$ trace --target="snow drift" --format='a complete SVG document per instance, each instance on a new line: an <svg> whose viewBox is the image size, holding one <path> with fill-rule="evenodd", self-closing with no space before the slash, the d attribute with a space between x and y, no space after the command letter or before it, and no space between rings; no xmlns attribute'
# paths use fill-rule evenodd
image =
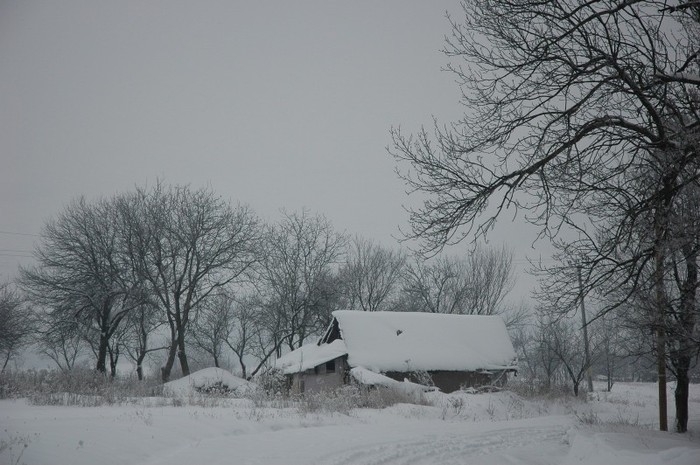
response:
<svg viewBox="0 0 700 465"><path fill-rule="evenodd" d="M256 388L255 384L238 377L227 371L220 368L211 367L200 370L180 379L165 383L163 387L163 392L165 395L183 397L203 393L207 393L216 392L224 394L241 395L251 392Z"/></svg>

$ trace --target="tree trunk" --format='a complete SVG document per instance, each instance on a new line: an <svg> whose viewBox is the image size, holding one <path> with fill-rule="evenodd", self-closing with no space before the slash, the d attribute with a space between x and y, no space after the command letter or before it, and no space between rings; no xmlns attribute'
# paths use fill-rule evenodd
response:
<svg viewBox="0 0 700 465"><path fill-rule="evenodd" d="M177 339L174 324L171 320L169 322L171 333L171 342L167 357L165 366L161 367L161 379L163 383L168 382L170 377L173 365L174 365L175 357L177 353Z"/></svg>
<svg viewBox="0 0 700 465"><path fill-rule="evenodd" d="M178 332L177 343L177 354L180 364L183 377L184 376L188 376L190 373L190 371L186 354L184 328L179 328Z"/></svg>
<svg viewBox="0 0 700 465"><path fill-rule="evenodd" d="M100 333L100 338L97 359L97 363L96 370L102 373L106 373L106 361L108 350L108 344L109 340L107 330L103 328Z"/></svg>
<svg viewBox="0 0 700 465"><path fill-rule="evenodd" d="M116 371L118 362L119 354L119 349L118 345L116 346L114 350L109 350L110 366L110 374L112 378L116 377Z"/></svg>
<svg viewBox="0 0 700 465"><path fill-rule="evenodd" d="M0 375L4 373L9 362L11 358L13 352L11 348L9 350L8 348L7 354L4 361L2 368L0 371Z"/></svg>
<svg viewBox="0 0 700 465"><path fill-rule="evenodd" d="M174 340L169 349L167 358L166 363L161 369L161 379L163 383L168 382L170 378L171 373L177 351L177 344Z"/></svg>
<svg viewBox="0 0 700 465"><path fill-rule="evenodd" d="M687 275L686 281L683 285L678 326L672 335L677 341L678 352L670 359L675 369L677 382L674 395L676 411L676 431L680 433L687 433L688 412L689 378L688 374L691 364L693 349L692 335L695 327L696 297L696 292L698 288L698 256L696 246L694 244L683 247L683 254L685 262Z"/></svg>
<svg viewBox="0 0 700 465"><path fill-rule="evenodd" d="M246 366L241 356L238 357L240 368L241 366L241 374L243 379L247 379L246 368Z"/></svg>
<svg viewBox="0 0 700 465"><path fill-rule="evenodd" d="M658 386L659 408L659 427L661 431L668 431L667 409L666 386L666 352L665 329L661 323L658 323L656 331L657 347L657 366ZM662 311L660 308L658 311Z"/></svg>
<svg viewBox="0 0 700 465"><path fill-rule="evenodd" d="M137 365L137 374L139 381L143 381L143 362L148 352L148 334L145 327L144 320L144 314L142 310L140 321L139 319L139 341L138 356L136 361Z"/></svg>
<svg viewBox="0 0 700 465"><path fill-rule="evenodd" d="M679 433L683 433L687 432L688 416L688 408L689 380L688 371L690 364L690 358L684 355L680 355L678 362L677 371L676 375L677 381L675 392L676 420L676 431Z"/></svg>

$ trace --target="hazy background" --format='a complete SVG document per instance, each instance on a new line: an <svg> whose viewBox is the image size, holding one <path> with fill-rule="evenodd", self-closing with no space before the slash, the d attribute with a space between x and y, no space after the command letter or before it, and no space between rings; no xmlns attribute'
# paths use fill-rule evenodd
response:
<svg viewBox="0 0 700 465"><path fill-rule="evenodd" d="M408 218L402 207L410 201L394 171L394 161L387 153L392 125L412 132L435 117L447 122L465 110L458 103L459 91L451 75L440 70L448 61L440 52L449 29L445 11L460 15L458 0L370 1L98 1L94 0L0 1L0 280L12 279L19 264L31 264L30 253L44 222L79 194L93 199L161 180L200 187L208 185L225 198L248 204L266 220L277 220L280 209L297 210L304 208L327 215L337 230L360 234L390 246ZM534 281L522 275L526 256L537 257L541 252L532 248L533 230L520 223L500 224L491 241L513 246L521 280L513 297L526 296Z"/></svg>

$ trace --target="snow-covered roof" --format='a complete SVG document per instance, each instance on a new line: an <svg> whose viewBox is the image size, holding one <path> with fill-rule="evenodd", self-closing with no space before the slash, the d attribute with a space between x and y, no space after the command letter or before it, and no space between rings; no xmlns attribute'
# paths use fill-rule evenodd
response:
<svg viewBox="0 0 700 465"><path fill-rule="evenodd" d="M514 368L516 355L503 321L499 316L457 315L405 312L381 312L337 311L332 313L337 322L348 353L348 362L351 367L360 366L376 372L429 370L470 371Z"/></svg>
<svg viewBox="0 0 700 465"><path fill-rule="evenodd" d="M304 371L346 354L350 367L363 367L375 372L429 370L462 371L497 370L515 368L516 355L504 323L500 316L455 315L409 312L366 312L345 310L333 312L335 321L320 344L309 344L278 359L276 366L286 374ZM337 323L342 339L333 339L333 327Z"/></svg>
<svg viewBox="0 0 700 465"><path fill-rule="evenodd" d="M315 343L305 345L279 358L276 362L275 366L285 374L298 373L314 367L344 355L348 353L343 340L335 340L328 344L323 344L319 345Z"/></svg>

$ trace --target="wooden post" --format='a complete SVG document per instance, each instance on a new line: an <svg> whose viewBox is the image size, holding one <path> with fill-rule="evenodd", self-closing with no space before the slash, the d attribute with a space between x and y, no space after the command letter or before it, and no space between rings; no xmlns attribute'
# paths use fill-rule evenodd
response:
<svg viewBox="0 0 700 465"><path fill-rule="evenodd" d="M659 427L661 431L668 431L667 410L667 400L666 393L667 389L666 370L666 348L664 308L665 301L663 287L663 258L661 250L660 252L661 245L659 240L655 254L655 263L656 313L656 334L657 364L659 407Z"/></svg>
<svg viewBox="0 0 700 465"><path fill-rule="evenodd" d="M584 297L581 273L581 268L580 264L577 268L578 273L579 295L582 320L583 335L584 339L585 360L587 379L588 391L593 392L593 388L591 368L590 353L588 333L586 314L584 301Z"/></svg>
<svg viewBox="0 0 700 465"><path fill-rule="evenodd" d="M654 224L655 235L654 254L654 272L655 302L656 310L655 320L657 359L658 392L659 400L659 427L661 431L668 431L667 408L667 400L666 393L667 389L666 370L665 304L664 281L663 277L664 255L663 251L664 219L662 216L665 209L659 205L655 213Z"/></svg>

